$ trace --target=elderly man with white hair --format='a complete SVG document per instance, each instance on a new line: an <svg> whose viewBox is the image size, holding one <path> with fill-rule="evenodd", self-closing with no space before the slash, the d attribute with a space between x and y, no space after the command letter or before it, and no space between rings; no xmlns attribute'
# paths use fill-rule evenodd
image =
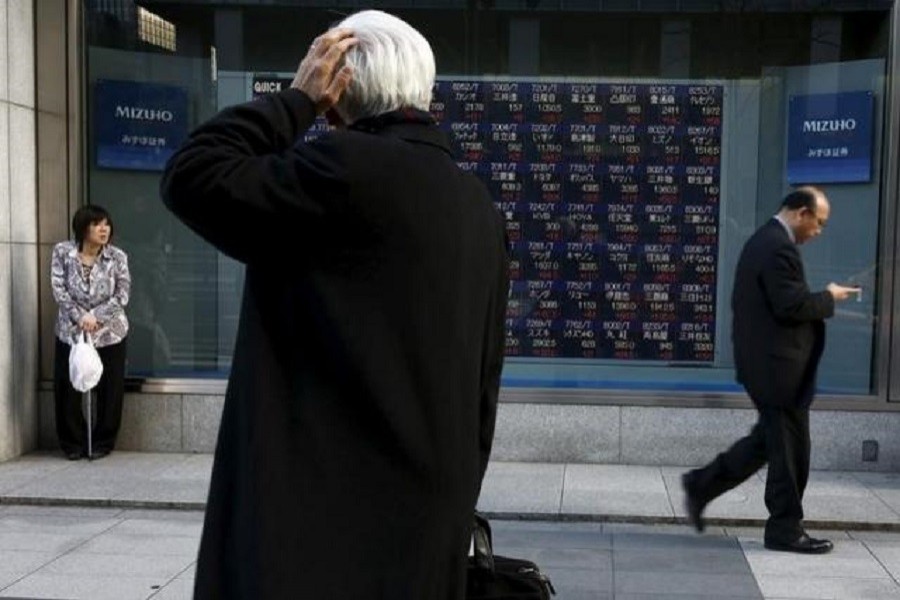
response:
<svg viewBox="0 0 900 600"><path fill-rule="evenodd" d="M429 43L407 23L381 12L364 10L315 39L299 67L291 89L226 110L195 130L167 164L161 190L165 203L186 224L221 251L246 264L246 280L238 336L219 435L196 576L195 599L429 600L463 598L469 529L491 447L504 345L504 322L508 283L503 221L479 179L458 169L446 140L427 111L436 71ZM304 144L302 136L322 113L338 128Z"/></svg>

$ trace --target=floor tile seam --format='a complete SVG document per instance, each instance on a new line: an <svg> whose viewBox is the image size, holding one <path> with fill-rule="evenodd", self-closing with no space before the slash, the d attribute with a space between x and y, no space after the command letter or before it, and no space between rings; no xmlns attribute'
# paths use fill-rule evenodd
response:
<svg viewBox="0 0 900 600"><path fill-rule="evenodd" d="M765 598L760 581L759 574L754 568L747 556L747 547L739 538L734 537L737 549L740 553L746 567L753 578L760 598Z"/></svg>
<svg viewBox="0 0 900 600"><path fill-rule="evenodd" d="M759 591L758 595L738 592L734 593L730 593L698 594L683 590L672 590L660 591L656 590L626 589L625 590L614 588L614 593L613 598L618 598L624 595L633 596L658 598L661 600L669 600L673 598L696 600L765 600L763 593ZM843 600L841 599L818 599L821 600ZM800 600L798 599L790 598L790 600Z"/></svg>
<svg viewBox="0 0 900 600"><path fill-rule="evenodd" d="M787 580L796 580L799 576L808 579L813 579L818 582L856 582L885 583L900 588L895 580L887 575L883 576L853 576L849 575L835 576L825 576L818 573L811 574L805 573L802 576L797 573L764 573L755 573L757 581L770 579Z"/></svg>
<svg viewBox="0 0 900 600"><path fill-rule="evenodd" d="M854 537L849 540L864 544L873 551L880 549L894 549L900 551L900 536L896 533L888 533L885 535L893 535L899 537L896 539L879 539L875 538L871 539L865 539ZM884 533L882 532L855 532L859 534Z"/></svg>
<svg viewBox="0 0 900 600"><path fill-rule="evenodd" d="M652 598L662 600L680 599L689 600L774 600L761 594L757 595L737 594L698 594L682 592L636 591L621 591L616 592L614 588L614 595L609 598L613 599L625 595ZM808 600L804 598L779 597L779 600ZM811 600L836 600L834 599L808 599Z"/></svg>
<svg viewBox="0 0 900 600"><path fill-rule="evenodd" d="M62 553L58 554L48 561L17 579L8 586L0 588L0 592L2 592L30 577L36 574L41 570L73 552L96 537L94 536L84 540L81 544L77 544ZM102 534L103 532L101 532L96 535ZM112 525L113 528L116 525ZM107 528L104 532L108 530Z"/></svg>
<svg viewBox="0 0 900 600"><path fill-rule="evenodd" d="M558 514L563 514L563 509L565 498L566 486L568 471L569 463L563 463L562 479L560 488L559 499L557 510Z"/></svg>
<svg viewBox="0 0 900 600"><path fill-rule="evenodd" d="M832 565L836 566L843 565L857 565L866 563L871 564L873 557L866 551L862 551L862 554L858 555L845 556L841 555L837 552L833 552L826 555L814 556L812 561L819 565ZM761 544L751 549L755 557L768 557L777 556L770 551L763 548Z"/></svg>
<svg viewBox="0 0 900 600"><path fill-rule="evenodd" d="M88 531L70 532L62 531L61 528L51 529L41 526L37 526L29 528L20 528L12 529L0 527L0 534L35 534L58 535L93 535L93 530Z"/></svg>
<svg viewBox="0 0 900 600"><path fill-rule="evenodd" d="M112 532L117 535L124 535L140 537L164 538L183 538L194 539L199 537L200 531L193 533L185 533L169 532L157 533L146 531L130 531L127 530L119 532Z"/></svg>
<svg viewBox="0 0 900 600"><path fill-rule="evenodd" d="M197 550L194 550L189 553L185 552L177 553L179 552L161 552L151 553L147 552L135 553L133 552L127 553L123 551L120 555L131 558L140 559L149 559L166 557L171 558L196 558L197 554Z"/></svg>
<svg viewBox="0 0 900 600"><path fill-rule="evenodd" d="M88 571L77 572L65 571L57 571L42 569L38 572L32 573L31 575L69 578L67 577L95 580L120 580L126 583L151 579L166 582L158 584L162 587L169 584L179 574L183 572L183 570L178 571L177 575L145 573L144 574L128 573L120 573Z"/></svg>
<svg viewBox="0 0 900 600"><path fill-rule="evenodd" d="M752 570L748 565L745 571L737 572L706 572L680 568L672 568L664 569L629 567L616 569L621 573L638 574L661 574L670 575L672 574L722 576L751 576Z"/></svg>
<svg viewBox="0 0 900 600"><path fill-rule="evenodd" d="M498 551L498 553L518 551L522 552L547 551L551 551L555 552L564 551L568 553L601 554L612 554L613 551L609 548L574 546L567 545L563 547L559 546L550 546L546 545L542 546L529 546L514 544L507 544L502 547L502 551ZM499 536L494 535L494 540L498 539Z"/></svg>
<svg viewBox="0 0 900 600"><path fill-rule="evenodd" d="M657 569L643 569L639 570L618 568L617 573L624 575L640 576L653 575L669 576L676 575L680 575L689 576L692 580L716 577L737 577L757 580L755 576L751 571L719 571L715 572L707 571L704 572L692 570L676 569L667 569L663 570Z"/></svg>
<svg viewBox="0 0 900 600"><path fill-rule="evenodd" d="M127 520L157 520L156 517L159 516L159 520L166 521L176 521L184 519L185 515L193 512L197 513L196 517L199 517L196 522L203 523L205 517L204 510L197 510L193 511L183 510L177 510L173 511L162 509L157 512L174 513L170 515L146 515L134 514L151 511L155 511L158 509L140 509L126 508L121 510L126 515L123 517Z"/></svg>
<svg viewBox="0 0 900 600"><path fill-rule="evenodd" d="M121 521L113 524L101 531L91 536L84 540L79 544L74 545L51 560L43 565L41 569L51 565L55 562L75 552L80 548L119 525Z"/></svg>
<svg viewBox="0 0 900 600"><path fill-rule="evenodd" d="M165 540L169 543L173 543L186 540L195 540L199 538L199 535L175 535L168 533L161 534L145 533L135 533L127 531L109 531L105 534L123 539L133 540L137 542L152 540ZM114 552L89 552L86 554L117 554Z"/></svg>
<svg viewBox="0 0 900 600"><path fill-rule="evenodd" d="M142 587L147 584L156 585L162 585L157 583L161 579L151 576L126 578L114 576L100 576L52 573L39 573L32 576L37 580L56 580L56 584L63 583L68 583L72 580L84 582L91 586L106 585L119 583L131 586L138 584ZM93 600L93 598L83 596L75 597L67 595L63 596L53 596L46 599L42 596L29 596L24 597L18 596L12 597L16 600ZM5 587L0 593L5 593L10 589ZM0 600L6 600L5 596L0 596ZM18 581L16 585L23 583L23 581ZM34 584L33 581L26 583Z"/></svg>
<svg viewBox="0 0 900 600"><path fill-rule="evenodd" d="M623 535L615 532L609 532L610 541L609 544L612 557L610 568L610 583L613 594L612 598L615 598L615 594L617 579L617 571L615 563L616 543L616 539L619 535ZM605 534L606 525L604 525L603 529Z"/></svg>
<svg viewBox="0 0 900 600"><path fill-rule="evenodd" d="M879 502L891 513L900 519L900 513L884 500L880 494L878 489L869 487L864 484L864 486L875 498Z"/></svg>
<svg viewBox="0 0 900 600"><path fill-rule="evenodd" d="M695 540L704 538L700 535L691 536L690 533L685 533L683 543L674 540L666 544L648 544L639 548L634 546L619 548L618 552L629 553L642 552L655 554L671 553L674 549L682 553L678 556L689 557L699 559L724 556L728 553L737 554L741 548L739 544L724 544L733 540L723 537L723 544L719 546L699 546L695 544Z"/></svg>
<svg viewBox="0 0 900 600"><path fill-rule="evenodd" d="M862 577L840 576L826 576L818 575L807 575L805 579L814 579L817 581L857 581L880 582L886 582L888 581L896 583L894 579L890 576L878 577ZM761 575L766 578L773 578L797 580L799 576L795 573L785 574L764 574Z"/></svg>
<svg viewBox="0 0 900 600"><path fill-rule="evenodd" d="M811 570L822 571L828 577L841 577L843 573L856 573L868 571L878 571L878 575L872 577L890 576L875 568L875 563L871 558L861 559L838 559L827 561L825 556L814 557L808 563L804 562L804 566L815 563L815 567ZM755 559L758 563L756 570L761 573L781 573L793 567L789 560L784 564L784 558L779 562L768 550L764 551L754 552ZM821 563L816 559L822 559Z"/></svg>
<svg viewBox="0 0 900 600"><path fill-rule="evenodd" d="M30 518L40 517L41 521L28 524L45 528L53 528L64 527L68 525L75 525L79 527L100 526L106 522L119 516L103 516L77 515L73 517L63 514L41 514L24 512L20 513L12 512L0 512L0 531L7 530L13 530L20 522ZM6 508L11 508L23 505L2 505ZM48 511L61 507L47 507Z"/></svg>
<svg viewBox="0 0 900 600"><path fill-rule="evenodd" d="M2 593L6 590L8 590L14 586L18 584L28 577L29 577L35 572L30 572L26 574L13 581L8 585L0 588L0 593Z"/></svg>
<svg viewBox="0 0 900 600"><path fill-rule="evenodd" d="M887 567L872 549L867 541L860 541L863 546L872 557L892 580L900 587L900 581Z"/></svg>
<svg viewBox="0 0 900 600"><path fill-rule="evenodd" d="M179 535L168 533L128 532L130 531L112 531L108 530L103 533L108 534L122 538L144 540L148 539L173 541L189 539L190 540L194 540L199 539L200 535Z"/></svg>
<svg viewBox="0 0 900 600"><path fill-rule="evenodd" d="M14 513L5 513L0 510L0 531L15 531L13 523L4 523L3 520L8 519L18 519L35 518L40 517L41 522L34 525L40 529L49 528L66 527L65 523L55 523L51 520L63 521L61 520L68 520L71 525L73 523L80 527L88 526L88 522L81 521L81 519L93 519L92 523L99 527L109 521L119 518L123 510L118 510L117 514L109 516L98 517L93 517L86 515L81 515L71 516L60 514ZM5 505L4 508L9 508L22 505ZM49 511L55 507L47 507ZM35 528L30 526L29 530Z"/></svg>
<svg viewBox="0 0 900 600"><path fill-rule="evenodd" d="M78 556L98 557L110 557L129 558L149 556L155 556L178 557L183 556L183 554L155 553L151 554L141 554L106 551L82 551L78 552ZM65 557L73 553L71 552L66 552ZM59 556L56 558L63 558L63 556Z"/></svg>
<svg viewBox="0 0 900 600"><path fill-rule="evenodd" d="M584 567L566 566L547 564L542 562L539 566L542 572L552 574L555 572L570 571L582 573L606 573L612 571L609 569L602 569L594 567Z"/></svg>
<svg viewBox="0 0 900 600"><path fill-rule="evenodd" d="M660 476L662 480L663 486L666 492L666 496L668 501L671 517L676 517L677 513L675 510L675 506L672 497L672 491L669 486L669 484L665 477L661 467L657 467Z"/></svg>
<svg viewBox="0 0 900 600"><path fill-rule="evenodd" d="M851 570L856 567L862 567L873 564L872 557L868 554L861 556L844 556L838 550L825 555L808 555L804 556L796 555L792 558L796 561L807 561L814 564L820 569L823 565L829 565L832 569L832 573L836 569L842 572ZM788 558L782 553L769 550L764 548L761 541L746 548L753 554L755 561L764 556L762 562L776 568L780 567L782 562ZM784 560L776 561L776 556Z"/></svg>
<svg viewBox="0 0 900 600"><path fill-rule="evenodd" d="M712 567L708 565L715 564L716 568L723 568L750 567L738 556L742 553L739 548L720 549L701 554L695 554L678 547L667 548L657 552L652 547L630 548L626 551L619 551L612 556L623 564L633 563L643 557L647 558L646 562L639 567L646 570L647 565L658 565L668 569L673 565L677 565L679 572L708 572ZM681 562L689 563L694 562L701 566L680 565Z"/></svg>
<svg viewBox="0 0 900 600"><path fill-rule="evenodd" d="M196 560L194 560L170 579L169 581L162 585L152 594L145 599L150 600L155 597L159 594L177 579L182 575L187 572L196 564Z"/></svg>

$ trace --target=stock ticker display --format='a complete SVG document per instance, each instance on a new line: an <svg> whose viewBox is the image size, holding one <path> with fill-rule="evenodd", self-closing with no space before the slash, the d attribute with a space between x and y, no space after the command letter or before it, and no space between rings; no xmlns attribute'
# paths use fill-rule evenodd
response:
<svg viewBox="0 0 900 600"><path fill-rule="evenodd" d="M516 357L712 362L714 357L723 97L723 87L716 85L454 80L438 81L431 110L450 139L461 168L476 174L485 182L505 220L511 251L511 292L506 324L506 355Z"/></svg>
<svg viewBox="0 0 900 600"><path fill-rule="evenodd" d="M431 110L450 140L460 167L483 178L504 218L511 249L511 292L506 324L506 355L516 357L641 360L702 363L714 361L723 103L723 86L702 84L597 83L444 79L437 82ZM254 75L251 92L253 98L290 87L291 77ZM331 129L321 117L305 135L307 141Z"/></svg>

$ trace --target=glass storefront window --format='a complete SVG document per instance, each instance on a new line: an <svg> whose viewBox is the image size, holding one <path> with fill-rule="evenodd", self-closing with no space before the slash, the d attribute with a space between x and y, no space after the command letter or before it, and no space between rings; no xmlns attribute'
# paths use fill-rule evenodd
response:
<svg viewBox="0 0 900 600"><path fill-rule="evenodd" d="M829 340L821 367L821 392L867 396L874 388L880 215L884 196L881 186L891 2L830 2L807 11L801 3L761 5L757 12L728 12L699 3L693 12L674 12L663 2L644 10L576 2L545 10L499 1L430 3L422 8L384 6L422 31L434 48L439 74L433 110L450 137L461 165L485 179L507 219L513 262L505 387L668 392L739 392L732 369L729 304L734 266L743 243L777 208L792 181L820 184L833 202L827 233L803 249L810 286L822 289L830 280L862 285L860 301L842 304L829 326ZM236 331L244 268L211 249L168 214L158 198L160 159L191 128L223 107L287 86L309 40L345 14L338 5L217 5L200 1L134 3L123 0L96 0L87 7L88 201L106 206L116 219L118 241L131 257L133 276L129 373L145 377L221 377L227 374ZM132 99L171 113L171 123L121 131L115 110ZM861 133L815 138L804 120L831 121L829 106L838 119L852 118Z"/></svg>

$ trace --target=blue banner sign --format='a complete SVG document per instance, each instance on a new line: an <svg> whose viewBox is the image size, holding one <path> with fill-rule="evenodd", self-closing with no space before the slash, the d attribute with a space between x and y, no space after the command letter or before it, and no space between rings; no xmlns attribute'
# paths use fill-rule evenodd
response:
<svg viewBox="0 0 900 600"><path fill-rule="evenodd" d="M829 94L791 96L789 100L788 148L787 171L789 184L868 182L872 179L873 112L874 102L872 91L860 91Z"/></svg>
<svg viewBox="0 0 900 600"><path fill-rule="evenodd" d="M187 135L187 92L183 87L128 81L99 80L95 84L95 111L94 116L97 166L106 168L155 171L163 169L166 161L174 152Z"/></svg>

